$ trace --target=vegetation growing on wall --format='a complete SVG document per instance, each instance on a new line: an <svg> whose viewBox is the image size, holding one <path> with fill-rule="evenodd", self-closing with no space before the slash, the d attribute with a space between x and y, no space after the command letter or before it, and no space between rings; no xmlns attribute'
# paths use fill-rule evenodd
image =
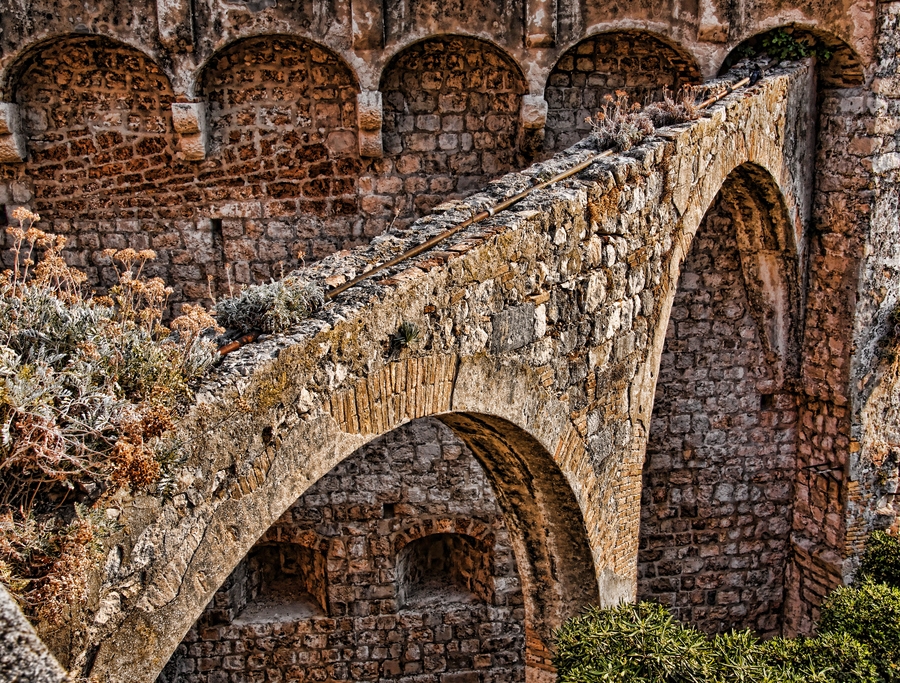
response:
<svg viewBox="0 0 900 683"><path fill-rule="evenodd" d="M627 682L632 683L698 683L705 681L728 683L801 683L892 683L900 679L900 539L876 531L870 536L859 577L855 585L838 588L825 600L816 638L758 640L749 630L709 636L676 621L662 605L644 602L607 609L594 608L566 622L557 634L555 662L561 683Z"/></svg>
<svg viewBox="0 0 900 683"><path fill-rule="evenodd" d="M98 540L109 518L102 513L118 490L151 487L172 463L174 449L165 436L179 408L191 397L190 384L215 361L215 348L203 335L217 324L202 307L186 305L168 327L161 323L169 291L159 278L142 278L143 267L156 255L151 251L107 250L104 254L119 276L108 296L94 296L83 291L84 275L66 264L61 253L66 240L34 228L39 216L20 208L13 215L20 225L7 229L13 240L14 266L0 282L0 580L17 596L28 614L50 624L63 618L66 606L84 599L86 571L99 547Z"/></svg>

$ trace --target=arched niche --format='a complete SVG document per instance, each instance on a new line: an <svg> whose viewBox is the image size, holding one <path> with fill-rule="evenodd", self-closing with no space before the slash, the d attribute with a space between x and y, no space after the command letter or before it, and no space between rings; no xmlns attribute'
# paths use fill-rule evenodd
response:
<svg viewBox="0 0 900 683"><path fill-rule="evenodd" d="M586 118L595 116L604 103L604 96L620 92L626 92L631 100L642 104L660 98L664 90L677 91L681 86L699 81L701 77L700 67L687 50L656 34L637 30L606 32L589 36L569 49L560 57L549 76L545 90L545 98L548 103L547 133L545 140L545 151L553 152L565 149L590 133L591 127Z"/></svg>
<svg viewBox="0 0 900 683"><path fill-rule="evenodd" d="M431 605L440 606L448 603L478 601L488 603L493 601L492 553L489 544L467 535L455 533L434 533L412 541L399 550L396 560L395 571L398 604L401 608L413 606L424 607Z"/></svg>
<svg viewBox="0 0 900 683"><path fill-rule="evenodd" d="M400 222L408 222L448 199L460 198L482 188L487 182L525 163L520 150L520 113L523 95L527 92L526 80L519 65L496 45L480 39L455 35L429 37L407 46L392 57L382 72L380 84L384 113L383 131L385 159L372 166L383 174L384 189L397 188L383 209L385 216L395 215Z"/></svg>
<svg viewBox="0 0 900 683"><path fill-rule="evenodd" d="M141 217L152 205L143 194L156 192L176 172L173 167L175 149L170 106L175 97L168 77L152 58L127 44L101 36L77 34L62 37L36 45L19 62L8 85L13 101L19 106L28 153L24 171L33 184L37 210L46 210L54 218L86 220Z"/></svg>
<svg viewBox="0 0 900 683"><path fill-rule="evenodd" d="M735 64L742 59L746 58L757 61L756 56L769 51L772 46L780 46L795 41L810 55L816 55L819 87L828 88L842 88L860 86L863 82L863 72L862 61L858 53L844 41L829 32L797 25L787 25L756 34L744 40L727 55L720 69L720 74L724 74Z"/></svg>
<svg viewBox="0 0 900 683"><path fill-rule="evenodd" d="M266 223L276 222L271 231L251 225L231 226L231 233L255 243L264 235L259 248L241 240L223 245L227 261L271 261L271 272L255 265L254 279L277 276L274 263L281 262L285 270L298 266L303 259L317 259L343 248L360 244L360 197L359 179L364 165L359 153L357 110L358 81L348 64L329 48L300 37L277 34L245 38L229 44L207 60L198 78L196 90L208 107L210 149L199 186L213 206L236 199L265 202Z"/></svg>
<svg viewBox="0 0 900 683"><path fill-rule="evenodd" d="M747 163L731 172L707 211L681 264L661 360L643 474L638 590L638 598L666 602L682 620L711 632L748 627L770 636L781 633L791 542L791 514L797 465L797 402L799 287L791 225L775 180L762 168Z"/></svg>

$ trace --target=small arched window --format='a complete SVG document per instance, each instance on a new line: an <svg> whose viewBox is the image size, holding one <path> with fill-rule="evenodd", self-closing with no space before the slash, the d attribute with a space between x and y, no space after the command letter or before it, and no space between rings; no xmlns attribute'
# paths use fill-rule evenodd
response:
<svg viewBox="0 0 900 683"><path fill-rule="evenodd" d="M494 590L490 547L486 543L467 535L451 533L438 533L429 535L411 542L402 549L397 557L396 572L398 601L401 608L435 605L458 602L492 602Z"/></svg>
<svg viewBox="0 0 900 683"><path fill-rule="evenodd" d="M239 600L243 605L234 623L255 623L292 621L317 616L324 616L327 611L327 587L324 555L316 549L293 543L260 544L251 550L244 562Z"/></svg>

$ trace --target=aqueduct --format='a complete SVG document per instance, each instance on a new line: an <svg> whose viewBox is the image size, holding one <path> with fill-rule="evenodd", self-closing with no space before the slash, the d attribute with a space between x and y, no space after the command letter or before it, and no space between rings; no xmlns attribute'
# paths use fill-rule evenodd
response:
<svg viewBox="0 0 900 683"><path fill-rule="evenodd" d="M502 199L586 158L593 150L586 118L615 89L639 99L715 76L765 31L784 26L818 41L834 56L772 65L761 82L722 99L699 120L665 129L635 149L609 158L337 297L291 334L263 338L229 356L207 381L177 431L185 459L166 493L123 494L81 625L41 635L68 669L106 681L254 680L268 670L301 680L315 670L330 680L551 681L552 629L587 604L651 597L671 605L678 616L708 630L747 626L764 634L808 632L823 595L849 577L865 533L897 522L896 368L879 351L897 301L897 19L900 3L796 3L739 11L728 2L664 3L521 2L421 3L142 0L128 3L8 5L0 16L0 206L31 206L68 239L67 258L102 288L112 281L104 248L154 248L156 272L175 288L177 301L203 300L213 288L262 281L295 267L328 290ZM434 620L427 573L444 574L459 603L453 617ZM291 618L270 616L280 589L304 595ZM390 342L402 322L415 324L421 337L404 349Z"/></svg>

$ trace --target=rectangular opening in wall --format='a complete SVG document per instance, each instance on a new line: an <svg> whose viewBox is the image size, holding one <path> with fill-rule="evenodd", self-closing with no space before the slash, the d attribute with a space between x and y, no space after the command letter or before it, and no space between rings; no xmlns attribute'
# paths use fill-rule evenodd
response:
<svg viewBox="0 0 900 683"><path fill-rule="evenodd" d="M760 398L760 410L772 410L775 406L775 398L774 394L762 394Z"/></svg>
<svg viewBox="0 0 900 683"><path fill-rule="evenodd" d="M394 518L395 514L395 503L384 503L383 508L382 515L383 519L389 519Z"/></svg>
<svg viewBox="0 0 900 683"><path fill-rule="evenodd" d="M9 224L7 214L7 209L6 205L0 204L0 227L7 227Z"/></svg>

